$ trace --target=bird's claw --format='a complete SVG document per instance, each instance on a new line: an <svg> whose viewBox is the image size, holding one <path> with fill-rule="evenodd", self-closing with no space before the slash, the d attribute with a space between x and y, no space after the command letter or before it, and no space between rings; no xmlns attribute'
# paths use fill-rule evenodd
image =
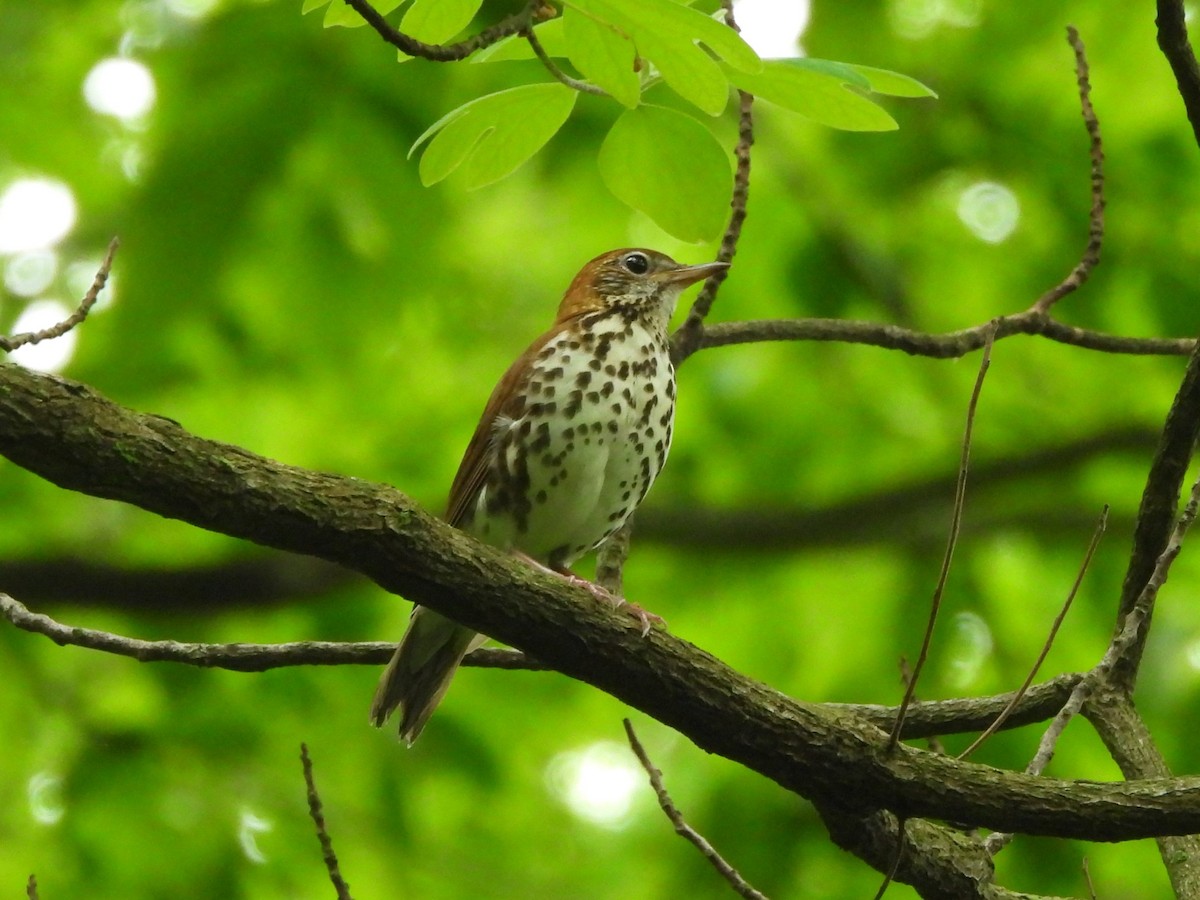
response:
<svg viewBox="0 0 1200 900"><path fill-rule="evenodd" d="M628 601L623 597L615 595L599 584L579 576L567 569L563 570L552 568L519 551L514 551L514 554L538 569L558 575L570 584L584 588L597 599L608 603L616 608L621 608L638 619L641 624L641 637L647 637L653 624L666 627L665 619L646 610L638 604Z"/></svg>
<svg viewBox="0 0 1200 900"><path fill-rule="evenodd" d="M623 598L616 598L616 605L635 617L641 622L641 633L643 638L647 637L653 624L657 624L665 628L666 624L665 619L646 610L638 604L627 601Z"/></svg>

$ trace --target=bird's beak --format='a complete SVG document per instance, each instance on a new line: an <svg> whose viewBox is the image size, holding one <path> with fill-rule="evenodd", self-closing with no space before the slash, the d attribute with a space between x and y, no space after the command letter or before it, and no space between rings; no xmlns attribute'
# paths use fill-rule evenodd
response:
<svg viewBox="0 0 1200 900"><path fill-rule="evenodd" d="M729 264L724 262L712 262L703 264L689 265L681 265L676 268L657 273L654 277L657 281L667 284L678 284L684 286L692 284L706 278L712 274L727 268Z"/></svg>

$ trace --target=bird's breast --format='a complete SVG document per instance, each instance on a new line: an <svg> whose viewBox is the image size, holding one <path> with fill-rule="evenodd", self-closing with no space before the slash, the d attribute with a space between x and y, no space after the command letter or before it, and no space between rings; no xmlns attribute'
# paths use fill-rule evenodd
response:
<svg viewBox="0 0 1200 900"><path fill-rule="evenodd" d="M674 377L665 332L648 328L632 317L611 313L587 315L567 326L543 345L532 362L503 418L498 423L489 452L487 477L479 498L471 530L484 540L509 549L517 549L551 565L565 566L597 545L623 524L643 498L664 464L671 444L675 393Z"/></svg>

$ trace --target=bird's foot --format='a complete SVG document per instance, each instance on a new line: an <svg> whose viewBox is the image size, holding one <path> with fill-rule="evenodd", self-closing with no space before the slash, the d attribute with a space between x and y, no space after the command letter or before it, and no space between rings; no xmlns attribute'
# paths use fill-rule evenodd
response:
<svg viewBox="0 0 1200 900"><path fill-rule="evenodd" d="M665 627L665 620L656 614L649 612L639 605L613 594L602 586L578 575L566 568L557 569L546 565L527 555L515 550L514 554L537 569L557 575L572 585L584 588L597 599L624 610L639 620L643 637L648 635L654 623Z"/></svg>
<svg viewBox="0 0 1200 900"><path fill-rule="evenodd" d="M642 637L647 637L653 624L657 624L665 628L666 622L662 617L646 610L638 604L628 601L620 597L615 598L617 606L640 620Z"/></svg>

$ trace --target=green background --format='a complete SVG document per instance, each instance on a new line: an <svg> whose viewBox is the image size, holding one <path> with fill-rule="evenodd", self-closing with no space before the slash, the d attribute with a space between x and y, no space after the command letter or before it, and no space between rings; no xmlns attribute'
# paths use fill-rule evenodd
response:
<svg viewBox="0 0 1200 900"><path fill-rule="evenodd" d="M691 263L711 258L716 247L679 244L609 195L597 175L596 150L619 107L587 95L550 145L511 178L469 194L450 181L424 190L407 147L435 119L478 94L545 78L534 63L404 64L369 30L326 30L295 3L225 3L192 19L156 2L4 3L0 40L0 182L36 174L68 182L80 207L62 262L95 261L112 234L121 235L113 302L85 324L67 372L122 403L288 463L392 483L436 512L491 385L551 316L560 293L582 262L611 247L648 244ZM374 668L298 669L248 675L135 662L69 647L0 627L0 891L13 896L35 871L45 898L268 898L332 896L305 807L297 747L308 742L342 870L356 897L638 898L727 896L728 888L671 829L623 744L621 703L553 673L465 671L413 751L366 725ZM831 315L949 331L1023 309L1074 266L1087 238L1088 156L1064 26L1075 23L1087 44L1108 164L1105 259L1086 288L1057 307L1064 321L1123 334L1187 336L1200 331L1194 277L1200 202L1196 149L1167 65L1155 48L1152 2L943 3L949 18L918 37L901 25L934 3L817 2L803 44L810 55L895 69L927 82L941 99L885 102L902 127L889 134L842 134L760 104L749 220L712 320ZM708 350L683 366L673 457L644 507L626 577L627 595L665 617L673 632L792 696L812 701L896 702L898 657L915 655L945 539L965 411L979 356L941 362L857 345L794 343ZM1110 529L1043 674L1089 668L1106 647L1145 469L1183 361L1104 355L1027 336L999 342L979 410L965 525L922 698L1007 691L1021 681L1074 577L1102 503L1114 507ZM209 641L397 640L408 605L353 577L111 503L63 492L0 459L0 590L69 622L149 638ZM798 798L635 713L632 718L682 812L756 887L777 898L870 896L880 876L829 844L813 810ZM1186 545L1158 609L1137 701L1176 772L1197 772L1200 756L1189 725L1200 697L1200 568ZM1083 857L1101 896L1165 897L1168 888L1152 841L1115 846L1020 838L998 858L999 881L1014 889L1084 895ZM153 71L159 100L144 125L132 129L89 110L80 91L88 69L124 46ZM637 785L627 817L603 825L576 814L562 796L563 772L587 749ZM984 180L1010 189L1021 215L1007 241L980 241L957 216L961 192ZM1069 727L1049 774L1095 780L1120 776L1083 721ZM1040 728L998 736L976 758L1018 769L1033 755ZM69 563L86 563L112 576L66 598ZM10 326L26 301L0 293L0 331ZM131 180L119 160L131 146L144 160ZM711 126L732 146L732 108ZM266 579L267 591L250 592L247 572ZM74 302L64 279L51 292Z"/></svg>

